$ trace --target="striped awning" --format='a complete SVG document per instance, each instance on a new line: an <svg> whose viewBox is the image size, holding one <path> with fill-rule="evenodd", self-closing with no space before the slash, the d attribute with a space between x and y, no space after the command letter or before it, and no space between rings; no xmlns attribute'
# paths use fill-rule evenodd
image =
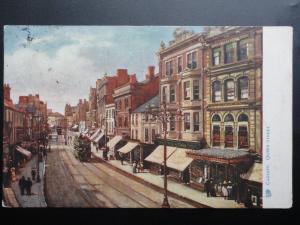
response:
<svg viewBox="0 0 300 225"><path fill-rule="evenodd" d="M95 141L94 140L98 135L101 130L99 127L91 136L90 139L91 141Z"/></svg>
<svg viewBox="0 0 300 225"><path fill-rule="evenodd" d="M118 150L120 152L126 154L130 152L138 146L139 144L135 142L128 142L127 144Z"/></svg>
<svg viewBox="0 0 300 225"><path fill-rule="evenodd" d="M111 148L110 149L115 147L115 145L119 143L122 139L122 136L118 135L116 136L115 136L107 143L107 147Z"/></svg>
<svg viewBox="0 0 300 225"><path fill-rule="evenodd" d="M175 152L168 158L166 163L167 167L172 168L179 171L183 171L190 165L193 160L193 159L185 155L187 150L182 148L176 148Z"/></svg>
<svg viewBox="0 0 300 225"><path fill-rule="evenodd" d="M16 146L16 150L25 156L29 159L31 158L32 154L31 152L19 146Z"/></svg>
<svg viewBox="0 0 300 225"><path fill-rule="evenodd" d="M104 135L104 132L100 132L102 133L98 133L100 134L95 138L93 142L98 143Z"/></svg>
<svg viewBox="0 0 300 225"><path fill-rule="evenodd" d="M254 163L252 167L251 167L247 173L243 174L240 175L241 178L245 180L254 181L252 182L262 183L263 179L263 170L262 163Z"/></svg>

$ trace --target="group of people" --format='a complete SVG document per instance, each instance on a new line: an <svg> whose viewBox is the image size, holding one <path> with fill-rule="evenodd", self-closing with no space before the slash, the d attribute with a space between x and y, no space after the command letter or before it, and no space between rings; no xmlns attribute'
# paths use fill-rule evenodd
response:
<svg viewBox="0 0 300 225"><path fill-rule="evenodd" d="M31 188L33 184L30 177L27 177L27 179L25 179L25 176L21 176L23 177L19 180L19 188L20 186L21 195L24 195L25 194L25 190L27 195L31 195L32 194L31 192Z"/></svg>
<svg viewBox="0 0 300 225"><path fill-rule="evenodd" d="M142 163L139 161L134 161L133 166L133 173L139 173L144 171L144 168L143 163Z"/></svg>
<svg viewBox="0 0 300 225"><path fill-rule="evenodd" d="M222 184L222 182L213 182L215 181L211 178L209 179L207 179L205 183L205 190L207 194L207 197L215 197L220 196L224 197L224 199L236 200L237 198L237 186L234 182L233 184L230 180L228 183L225 180Z"/></svg>

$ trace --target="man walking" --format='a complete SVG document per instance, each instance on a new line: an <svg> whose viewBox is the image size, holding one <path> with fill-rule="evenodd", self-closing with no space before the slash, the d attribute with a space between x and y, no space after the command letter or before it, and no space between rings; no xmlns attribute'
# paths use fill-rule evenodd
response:
<svg viewBox="0 0 300 225"><path fill-rule="evenodd" d="M207 179L205 183L205 190L207 194L207 197L210 197L210 179Z"/></svg>
<svg viewBox="0 0 300 225"><path fill-rule="evenodd" d="M35 179L36 173L36 169L34 168L32 168L31 173L33 182Z"/></svg>
<svg viewBox="0 0 300 225"><path fill-rule="evenodd" d="M31 192L32 182L29 176L26 181L26 189L27 195L31 195Z"/></svg>
<svg viewBox="0 0 300 225"><path fill-rule="evenodd" d="M25 177L23 175L22 177L19 181L19 185L21 193L21 195L24 195L24 191L26 183Z"/></svg>

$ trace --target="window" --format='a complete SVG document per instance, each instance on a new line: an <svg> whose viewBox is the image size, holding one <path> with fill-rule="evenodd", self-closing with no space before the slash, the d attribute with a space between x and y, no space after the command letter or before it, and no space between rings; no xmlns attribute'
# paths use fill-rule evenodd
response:
<svg viewBox="0 0 300 225"><path fill-rule="evenodd" d="M149 129L145 128L145 142L148 142L149 141L149 137L148 130Z"/></svg>
<svg viewBox="0 0 300 225"><path fill-rule="evenodd" d="M248 78L246 77L242 77L238 79L238 95L239 99L248 99Z"/></svg>
<svg viewBox="0 0 300 225"><path fill-rule="evenodd" d="M124 119L124 127L126 127L127 129L128 125L128 118L126 116Z"/></svg>
<svg viewBox="0 0 300 225"><path fill-rule="evenodd" d="M227 114L225 118L224 117L224 122L233 122L234 120L233 116L231 114Z"/></svg>
<svg viewBox="0 0 300 225"><path fill-rule="evenodd" d="M238 137L238 148L248 148L248 133L247 126L243 125L241 126L239 126Z"/></svg>
<svg viewBox="0 0 300 225"><path fill-rule="evenodd" d="M216 114L216 116L215 114L212 118L212 122L220 122L221 120L220 116Z"/></svg>
<svg viewBox="0 0 300 225"><path fill-rule="evenodd" d="M132 122L131 120L133 126L134 124L134 113L132 116Z"/></svg>
<svg viewBox="0 0 300 225"><path fill-rule="evenodd" d="M221 101L221 82L219 81L214 81L212 87L212 100L213 102L217 102Z"/></svg>
<svg viewBox="0 0 300 225"><path fill-rule="evenodd" d="M234 58L235 47L235 43L231 43L226 45L225 46L225 63L232 63Z"/></svg>
<svg viewBox="0 0 300 225"><path fill-rule="evenodd" d="M233 147L233 127L231 126L225 126L225 147Z"/></svg>
<svg viewBox="0 0 300 225"><path fill-rule="evenodd" d="M171 103L175 102L175 86L174 85L170 85L170 101Z"/></svg>
<svg viewBox="0 0 300 225"><path fill-rule="evenodd" d="M168 61L167 63L166 61L166 75L169 76L173 74L173 67L172 63L173 65L172 61Z"/></svg>
<svg viewBox="0 0 300 225"><path fill-rule="evenodd" d="M198 94L200 94L199 85L199 80L193 80L193 100L198 100L200 99L200 95Z"/></svg>
<svg viewBox="0 0 300 225"><path fill-rule="evenodd" d="M135 131L136 135L136 139L138 139L138 130Z"/></svg>
<svg viewBox="0 0 300 225"><path fill-rule="evenodd" d="M238 121L239 122L248 122L248 116L245 114L241 114L240 116L239 114Z"/></svg>
<svg viewBox="0 0 300 225"><path fill-rule="evenodd" d="M136 114L136 125L138 125L138 114Z"/></svg>
<svg viewBox="0 0 300 225"><path fill-rule="evenodd" d="M212 55L213 59L212 62L213 60L213 65L215 66L220 64L221 60L221 48L217 47L219 48L214 48L213 51Z"/></svg>
<svg viewBox="0 0 300 225"><path fill-rule="evenodd" d="M132 134L131 138L134 139L134 130L132 130Z"/></svg>
<svg viewBox="0 0 300 225"><path fill-rule="evenodd" d="M243 60L248 59L249 55L249 40L247 39L243 39L238 42L238 60Z"/></svg>
<svg viewBox="0 0 300 225"><path fill-rule="evenodd" d="M184 113L184 128L185 132L186 130L190 130L190 113Z"/></svg>
<svg viewBox="0 0 300 225"><path fill-rule="evenodd" d="M184 100L190 100L190 81L186 81L185 83L184 81Z"/></svg>
<svg viewBox="0 0 300 225"><path fill-rule="evenodd" d="M178 57L177 60L177 71L178 73L182 72L182 57Z"/></svg>
<svg viewBox="0 0 300 225"><path fill-rule="evenodd" d="M166 92L167 86L163 86L162 89L162 102L166 102L166 94L167 90Z"/></svg>
<svg viewBox="0 0 300 225"><path fill-rule="evenodd" d="M187 67L191 69L193 69L197 68L196 52L195 50L194 52L187 54L187 63L188 61Z"/></svg>
<svg viewBox="0 0 300 225"><path fill-rule="evenodd" d="M213 125L213 132L212 130L213 136L212 134L213 138L213 142L212 145L215 146L220 146L220 126L218 125Z"/></svg>
<svg viewBox="0 0 300 225"><path fill-rule="evenodd" d="M125 109L128 109L128 98L125 98Z"/></svg>
<svg viewBox="0 0 300 225"><path fill-rule="evenodd" d="M175 125L176 127L175 122L175 116L173 115L171 115L170 120L170 131L174 131L175 129Z"/></svg>
<svg viewBox="0 0 300 225"><path fill-rule="evenodd" d="M234 81L232 80L228 80L226 81L225 82L225 101L230 101L234 100Z"/></svg>
<svg viewBox="0 0 300 225"><path fill-rule="evenodd" d="M152 143L155 139L155 129L152 129Z"/></svg>
<svg viewBox="0 0 300 225"><path fill-rule="evenodd" d="M194 131L199 131L200 129L200 123L199 116L199 112L194 112L193 115L193 121L194 127Z"/></svg>

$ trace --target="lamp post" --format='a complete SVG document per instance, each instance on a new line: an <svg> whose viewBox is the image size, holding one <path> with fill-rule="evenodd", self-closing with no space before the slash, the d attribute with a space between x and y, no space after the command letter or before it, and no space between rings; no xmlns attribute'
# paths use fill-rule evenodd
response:
<svg viewBox="0 0 300 225"><path fill-rule="evenodd" d="M39 183L41 181L40 176L39 164L40 160L40 140L41 136L40 127L41 119L41 115L38 114L38 113L33 117L37 118L38 124L38 145L37 160L37 182Z"/></svg>
<svg viewBox="0 0 300 225"><path fill-rule="evenodd" d="M163 127L164 141L164 197L162 205L162 208L170 208L170 206L168 200L167 180L167 168L166 164L167 154L167 137L166 139L167 131L167 123L170 122L170 115L167 111L167 108L165 100L163 103L162 101L162 108L159 110L153 105L152 104L147 106L146 109L147 107L146 113L152 115L152 119L154 120L158 120L162 123Z"/></svg>

